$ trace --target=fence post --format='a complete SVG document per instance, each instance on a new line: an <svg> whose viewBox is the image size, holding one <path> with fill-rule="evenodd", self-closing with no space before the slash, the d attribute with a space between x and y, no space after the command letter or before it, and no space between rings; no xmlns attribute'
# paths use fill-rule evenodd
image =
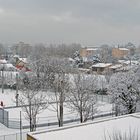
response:
<svg viewBox="0 0 140 140"><path fill-rule="evenodd" d="M7 118L6 122L7 120L7 127L9 127L9 112L7 112L7 116L6 114Z"/></svg>
<svg viewBox="0 0 140 140"><path fill-rule="evenodd" d="M21 111L20 112L20 140L22 140L22 122Z"/></svg>
<svg viewBox="0 0 140 140"><path fill-rule="evenodd" d="M17 132L16 135L16 140L18 140L17 136Z"/></svg>
<svg viewBox="0 0 140 140"><path fill-rule="evenodd" d="M3 116L2 115L3 123L4 124L4 108L2 108L2 112L3 112L2 114Z"/></svg>

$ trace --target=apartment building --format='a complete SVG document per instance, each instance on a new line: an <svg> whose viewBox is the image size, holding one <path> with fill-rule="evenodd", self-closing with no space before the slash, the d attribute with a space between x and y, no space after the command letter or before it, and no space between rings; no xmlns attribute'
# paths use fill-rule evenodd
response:
<svg viewBox="0 0 140 140"><path fill-rule="evenodd" d="M118 58L119 59L124 57L128 55L129 53L129 49L125 48L113 48L112 51L112 55L114 58Z"/></svg>
<svg viewBox="0 0 140 140"><path fill-rule="evenodd" d="M94 56L97 52L98 48L86 47L84 49L83 47L80 51L80 55L81 57L85 57Z"/></svg>

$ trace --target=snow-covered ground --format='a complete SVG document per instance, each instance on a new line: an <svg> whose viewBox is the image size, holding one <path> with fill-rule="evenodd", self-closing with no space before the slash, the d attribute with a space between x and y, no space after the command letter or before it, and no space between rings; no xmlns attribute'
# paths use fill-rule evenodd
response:
<svg viewBox="0 0 140 140"><path fill-rule="evenodd" d="M13 134L19 132L19 130L14 129L10 129L5 126L4 125L0 123L0 136L3 135Z"/></svg>
<svg viewBox="0 0 140 140"><path fill-rule="evenodd" d="M4 105L4 107L15 106L16 106L16 101L15 103L16 99L15 97L16 95L16 90L10 89L4 89L4 93L2 93L2 89L0 87L0 101L3 101ZM47 92L47 95L51 94L51 92ZM18 91L19 95L22 94L20 91Z"/></svg>
<svg viewBox="0 0 140 140"><path fill-rule="evenodd" d="M56 112L51 105L50 106L39 114L37 116L37 123L40 124L53 122L57 122L57 116ZM12 108L10 109L5 109L9 112L9 116L10 120L15 121L19 121L20 119L20 110L22 113L22 121L23 125L29 125L29 120L28 122L26 118L25 120L26 115L25 112L22 111L22 108ZM98 111L94 114L96 115L108 113L112 111L112 105L104 102L99 102L96 104L97 110ZM79 117L77 113L75 112L71 112L70 108L64 107L64 121L69 120L74 120L78 118Z"/></svg>
<svg viewBox="0 0 140 140"><path fill-rule="evenodd" d="M48 108L43 111L39 114L37 116L37 123L41 124L44 123L57 122L57 115L52 106L52 105L49 105ZM14 90L4 90L4 93L1 93L1 88L0 91L0 101L3 101L5 107L11 106L15 106L15 99L16 91ZM29 123L25 117L26 117L25 112L23 112L22 108L12 108L10 109L5 109L9 112L9 116L10 120L15 121L19 121L20 119L20 110L22 113L22 123L25 125L29 125ZM108 103L104 102L98 101L96 105L97 109L97 113L94 115L98 114L102 114L107 113L112 111L112 105ZM78 114L76 112L72 112L69 108L65 107L64 108L64 120L71 120L71 119L73 120L78 118ZM53 104L54 107L56 105L54 104Z"/></svg>
<svg viewBox="0 0 140 140"><path fill-rule="evenodd" d="M53 110L53 108L51 104L47 109L43 111L38 115L37 116L37 123L40 124L44 123L57 122L57 115L55 111L51 111ZM5 107L14 106L15 106L15 98L16 92L15 90L7 89L4 90L4 93L1 93L1 88L0 90L0 101L3 101ZM22 124L25 125L29 125L29 120L28 122L25 118L25 112L23 112L22 108L12 108L10 109L6 109L9 113L9 119L13 121L18 121L19 123L20 117L20 110L22 113ZM15 129L11 129L7 128L4 126L0 124L0 140L2 140L5 138L1 135L8 135L5 140L10 140L11 138L15 139L15 137L19 137L20 139L19 130ZM112 111L112 105L106 102L98 101L98 103L96 105L98 112L94 115L98 114L102 114L107 113ZM65 106L64 109L64 120L69 120L73 119L73 120L78 118L79 117L77 113L75 112L71 112L71 110ZM50 127L38 128L39 129L49 129L54 127L54 126L49 126ZM26 134L24 132L24 138ZM55 126L56 129L56 127L58 127L59 126ZM25 130L23 131L27 131L29 130ZM73 123L74 124L78 122ZM101 97L100 99L102 100ZM68 123L67 125L69 125ZM10 137L9 135L10 133ZM20 92L19 93L20 95Z"/></svg>
<svg viewBox="0 0 140 140"><path fill-rule="evenodd" d="M16 104L15 103L15 99L16 91L15 90L7 89L4 90L4 93L2 93L1 87L0 89L0 101L3 101L5 107L11 106L15 106Z"/></svg>
<svg viewBox="0 0 140 140"><path fill-rule="evenodd" d="M6 127L0 123L0 140L21 140L20 138L20 134L21 134L19 129L10 129ZM29 131L30 130L25 130L24 132L22 129L22 140L28 140L27 139L27 134Z"/></svg>

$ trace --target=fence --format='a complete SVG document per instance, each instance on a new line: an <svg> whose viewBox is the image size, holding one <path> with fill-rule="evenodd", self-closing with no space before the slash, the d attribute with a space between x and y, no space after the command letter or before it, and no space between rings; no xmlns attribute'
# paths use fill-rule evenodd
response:
<svg viewBox="0 0 140 140"><path fill-rule="evenodd" d="M107 102L108 103L112 103L112 99L110 95L97 95L96 93L95 98L95 100L98 101Z"/></svg>
<svg viewBox="0 0 140 140"><path fill-rule="evenodd" d="M9 123L8 127L14 129L20 129L20 120L10 120L9 118Z"/></svg>
<svg viewBox="0 0 140 140"><path fill-rule="evenodd" d="M21 140L21 133L20 132L18 133L12 134L0 136L0 140ZM92 116L89 118L88 119L88 120L97 119L103 117L112 116L116 114L113 112L111 113L109 113L97 115ZM58 122L49 122L51 123L47 122L49 123L37 124L37 127L45 127L46 126L49 130L49 127L56 126L54 127L58 127ZM65 124L63 125L72 123L76 122L80 122L80 119L79 118L75 119L67 120L63 122ZM29 132L22 132L22 140L27 140L27 133ZM23 126L23 128L29 128L29 126Z"/></svg>
<svg viewBox="0 0 140 140"><path fill-rule="evenodd" d="M1 123L8 127L9 125L9 118L8 111L6 111L2 108L0 108L0 123Z"/></svg>
<svg viewBox="0 0 140 140"><path fill-rule="evenodd" d="M58 126L59 125L58 121L52 122L45 121L41 123L37 123L36 126L37 127L45 127L54 126ZM102 114L90 116L88 119L89 120L91 120L105 117L114 116L115 114L115 112L111 112L103 114ZM74 119L70 119L66 120L63 121L64 126L65 124L69 124L75 122L80 122L80 119L78 118ZM29 128L29 125L23 125L22 128L25 129Z"/></svg>
<svg viewBox="0 0 140 140"><path fill-rule="evenodd" d="M19 129L20 127L20 120L16 119L14 119L8 118L8 111L6 111L3 109L17 108L16 106L13 106L9 107L5 107L5 108L0 110L1 111L0 114L0 122L6 126L13 129ZM95 98L96 101L101 101L111 103L111 97L107 95L97 95L96 93ZM44 122L45 123L37 124L38 127L43 126L57 125L59 123L57 122L52 122L48 123ZM29 128L29 125L23 125L22 128L24 129ZM53 104L57 102L51 102L48 104ZM71 118L70 120L66 121L66 123L69 122L71 122ZM29 105L25 105L23 106L27 106ZM45 104L47 103L42 103ZM17 106L20 107L22 106Z"/></svg>
<svg viewBox="0 0 140 140"><path fill-rule="evenodd" d="M0 108L0 123L1 123L7 127L10 128L15 129L19 129L20 127L20 120L12 120L9 118L9 114L8 111L7 111L2 108Z"/></svg>

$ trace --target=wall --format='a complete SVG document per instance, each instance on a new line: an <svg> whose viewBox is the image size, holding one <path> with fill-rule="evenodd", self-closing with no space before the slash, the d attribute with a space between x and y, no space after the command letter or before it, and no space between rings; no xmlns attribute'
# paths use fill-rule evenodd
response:
<svg viewBox="0 0 140 140"><path fill-rule="evenodd" d="M112 51L112 56L115 58L121 58L128 54L129 52L129 50L121 50L118 48L113 48Z"/></svg>
<svg viewBox="0 0 140 140"><path fill-rule="evenodd" d="M27 135L27 140L37 140L28 134Z"/></svg>

